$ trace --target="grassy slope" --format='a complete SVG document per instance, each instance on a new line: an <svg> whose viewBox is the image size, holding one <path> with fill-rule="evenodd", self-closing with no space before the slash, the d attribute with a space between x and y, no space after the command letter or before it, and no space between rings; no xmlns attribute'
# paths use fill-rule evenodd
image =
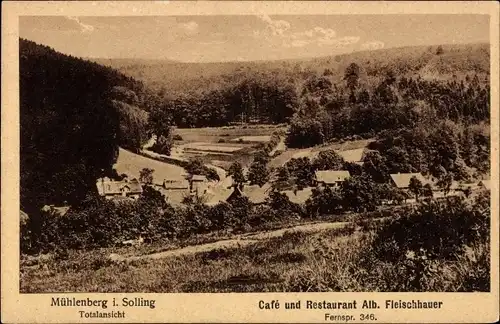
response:
<svg viewBox="0 0 500 324"><path fill-rule="evenodd" d="M154 169L153 178L154 183L162 184L164 179L176 179L183 180L186 173L183 168L172 164L169 164L144 157L120 148L118 158L116 163L114 166L119 174L126 173L130 179L135 178L139 179L140 171L144 168Z"/></svg>
<svg viewBox="0 0 500 324"><path fill-rule="evenodd" d="M484 77L489 73L489 44L466 44L464 45L443 45L444 53L440 55L434 55L438 46L422 46L395 48L372 51L366 51L327 57L298 60L245 62L205 63L187 63L173 62L169 60L136 60L132 59L122 60L94 59L99 63L114 67L128 75L143 81L149 85L158 88L163 87L169 91L182 90L187 87L192 88L209 84L209 79L239 71L247 70L260 71L279 69L291 74L296 74L309 70L320 74L327 68L331 70L335 81L340 81L347 66L354 62L360 65L370 78L377 78L383 75L388 68L399 74L418 75L425 77L450 79L454 74L459 78L477 73Z"/></svg>
<svg viewBox="0 0 500 324"><path fill-rule="evenodd" d="M402 292L407 278L396 266L371 258L370 245L374 234L373 229L355 230L351 227L347 229L335 229L314 233L294 233L285 235L242 248L220 250L158 260L144 260L127 263L112 263L105 258L106 253L94 251L71 254L68 259L60 261L47 261L45 265L28 267L22 263L20 285L22 292L159 292L237 292L282 291L393 291L397 289ZM458 262L441 262L429 280L428 291L459 291L465 276L477 270L480 265L474 258L489 254L484 247L479 246L471 256L462 255Z"/></svg>

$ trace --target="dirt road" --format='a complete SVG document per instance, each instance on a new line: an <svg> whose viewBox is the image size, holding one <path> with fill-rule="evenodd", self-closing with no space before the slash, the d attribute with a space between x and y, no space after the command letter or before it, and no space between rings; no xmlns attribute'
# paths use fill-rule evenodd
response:
<svg viewBox="0 0 500 324"><path fill-rule="evenodd" d="M273 238L282 236L286 233L301 232L317 232L329 229L340 228L344 227L350 223L348 222L337 222L333 223L320 223L300 225L288 228L254 234L240 235L232 239L223 240L211 243L189 246L183 248L165 251L146 255L136 256L121 259L128 261L151 259L159 259L177 256L188 255L203 252L208 252L215 249L219 249L240 248Z"/></svg>

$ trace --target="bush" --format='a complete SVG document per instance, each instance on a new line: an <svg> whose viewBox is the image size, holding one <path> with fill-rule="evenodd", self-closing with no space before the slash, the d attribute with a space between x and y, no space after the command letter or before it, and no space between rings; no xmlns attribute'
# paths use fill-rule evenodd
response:
<svg viewBox="0 0 500 324"><path fill-rule="evenodd" d="M184 140L183 139L181 135L177 134L176 133L173 137L173 140L180 141Z"/></svg>
<svg viewBox="0 0 500 324"><path fill-rule="evenodd" d="M473 206L468 206L463 199L449 199L442 202L430 201L421 205L413 212L400 214L400 218L395 220L379 232L374 244L374 248L377 258L392 262L406 260L410 254L415 258L455 260L458 254L466 247L489 239L490 209L483 201L476 201Z"/></svg>

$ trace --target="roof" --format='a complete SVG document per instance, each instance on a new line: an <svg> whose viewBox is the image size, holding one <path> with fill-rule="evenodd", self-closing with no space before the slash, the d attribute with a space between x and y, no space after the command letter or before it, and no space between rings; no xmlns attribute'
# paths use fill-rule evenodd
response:
<svg viewBox="0 0 500 324"><path fill-rule="evenodd" d="M365 148L358 148L360 149L356 149L341 151L337 151L338 154L347 162L360 162L362 161L365 150Z"/></svg>
<svg viewBox="0 0 500 324"><path fill-rule="evenodd" d="M332 184L338 182L344 181L345 179L350 177L350 175L348 171L342 170L338 171L330 170L326 170L322 171L316 171L316 180L319 182L323 182L328 184Z"/></svg>
<svg viewBox="0 0 500 324"><path fill-rule="evenodd" d="M207 180L206 176L202 175L193 175L191 179L193 181L207 181Z"/></svg>
<svg viewBox="0 0 500 324"><path fill-rule="evenodd" d="M408 188L410 181L411 177L415 177L418 179L424 184L428 183L428 181L420 174L422 173L399 173L397 174L390 174L390 176L395 184L398 188Z"/></svg>
<svg viewBox="0 0 500 324"><path fill-rule="evenodd" d="M113 195L120 194L124 188L128 187L131 194L138 193L142 193L142 187L138 180L134 179L129 181L125 180L121 181L110 181L109 179L107 182L105 177L104 181L98 180L96 184L98 191L100 195Z"/></svg>
<svg viewBox="0 0 500 324"><path fill-rule="evenodd" d="M163 183L162 187L165 189L187 189L189 188L189 184L188 180L164 180Z"/></svg>
<svg viewBox="0 0 500 324"><path fill-rule="evenodd" d="M271 187L270 183L267 183L260 187L257 185L245 185L242 192L243 194L244 195L248 197L249 201L255 204L259 204L265 202L266 198L270 195L269 194Z"/></svg>
<svg viewBox="0 0 500 324"><path fill-rule="evenodd" d="M233 187L227 188L223 186L219 186L218 188L212 189L208 189L204 196L206 200L205 204L211 206L215 205L221 202L225 202L230 197L234 190L234 188Z"/></svg>
<svg viewBox="0 0 500 324"><path fill-rule="evenodd" d="M300 204L304 204L312 195L312 187L307 187L302 190L298 190L295 192L291 190L282 191L289 199L292 203Z"/></svg>
<svg viewBox="0 0 500 324"><path fill-rule="evenodd" d="M181 205L185 197L190 195L190 193L189 188L173 188L175 189L169 188L166 189L162 186L158 186L158 185L153 187L158 191L166 198L166 202L174 206Z"/></svg>

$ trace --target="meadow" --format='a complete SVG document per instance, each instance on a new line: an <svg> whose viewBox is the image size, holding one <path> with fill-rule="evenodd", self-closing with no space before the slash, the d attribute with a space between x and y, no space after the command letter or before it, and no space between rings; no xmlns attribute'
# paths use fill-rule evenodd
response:
<svg viewBox="0 0 500 324"><path fill-rule="evenodd" d="M169 164L152 159L133 153L122 148L120 148L118 158L114 166L118 173L119 174L126 173L130 179L134 178L139 179L140 171L144 168L149 168L154 170L153 175L153 183L162 184L164 179L174 179L183 180L187 172L181 167L173 164Z"/></svg>
<svg viewBox="0 0 500 324"><path fill-rule="evenodd" d="M136 260L128 262L112 262L106 256L109 250L70 253L61 260L51 259L35 265L27 266L21 262L21 291L29 293L50 292L147 292L163 293L182 292L306 292L351 291L359 292L376 291L454 291L489 290L489 246L484 243L476 244L460 253L455 261L443 260L420 260L411 256L395 262L378 259L373 245L377 237L377 231L384 224L366 221L345 228L325 230L314 233L292 232L240 248L218 249L206 252L153 260ZM424 285L415 284L415 267L423 267L424 278L420 278Z"/></svg>

